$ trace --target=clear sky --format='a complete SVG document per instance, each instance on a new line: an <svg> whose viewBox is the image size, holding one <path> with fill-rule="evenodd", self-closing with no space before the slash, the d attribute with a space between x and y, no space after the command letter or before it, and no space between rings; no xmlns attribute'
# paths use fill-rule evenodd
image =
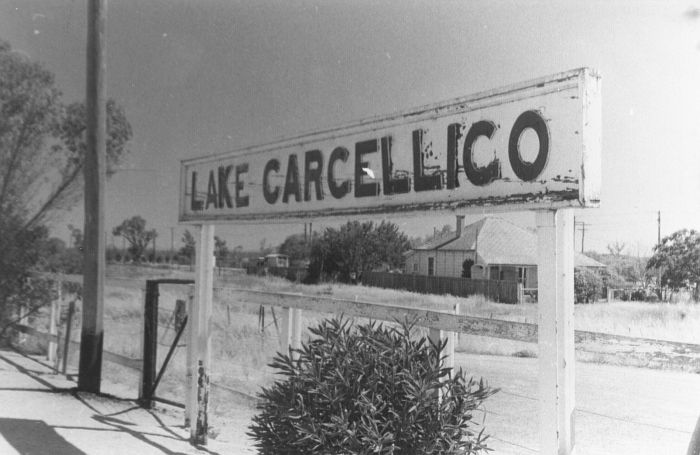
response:
<svg viewBox="0 0 700 455"><path fill-rule="evenodd" d="M135 131L127 164L107 185L107 225L110 229L131 215L140 214L160 232L159 246L170 246L170 227L175 226L176 248L184 228L177 225L179 160L224 152L284 137L498 87L583 66L595 68L603 79L602 208L576 211L577 221L586 221L585 248L603 251L610 242L625 241L631 254L647 254L656 240L658 210L662 218L662 236L684 227L700 230L700 35L699 0L671 1L352 1L112 0L107 3L107 94L123 105ZM0 0L0 37L54 71L67 102L84 98L86 0ZM302 223L285 225L227 226L216 230L231 246L257 247L262 239L277 245L291 232L304 232ZM453 217L427 214L395 219L409 235L426 235L433 227L455 222ZM55 235L66 236L66 224L82 225L82 214L78 208L55 225ZM533 214L503 214L524 225L533 225ZM314 231L330 223L314 220Z"/></svg>

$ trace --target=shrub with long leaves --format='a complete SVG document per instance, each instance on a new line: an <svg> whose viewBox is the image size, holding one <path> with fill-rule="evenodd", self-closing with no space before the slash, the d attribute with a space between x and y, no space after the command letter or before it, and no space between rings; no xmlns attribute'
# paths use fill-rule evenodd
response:
<svg viewBox="0 0 700 455"><path fill-rule="evenodd" d="M484 428L474 421L474 412L486 398L496 392L481 380L466 379L464 372L441 367L441 357L447 341L435 344L424 337L411 337L414 324L408 322L395 326L375 323L355 326L346 320L333 319L324 321L310 330L314 336L299 349L277 354L270 365L283 377L268 388L263 388L260 394L259 414L253 418L249 435L254 438L260 454L475 454L487 450Z"/></svg>

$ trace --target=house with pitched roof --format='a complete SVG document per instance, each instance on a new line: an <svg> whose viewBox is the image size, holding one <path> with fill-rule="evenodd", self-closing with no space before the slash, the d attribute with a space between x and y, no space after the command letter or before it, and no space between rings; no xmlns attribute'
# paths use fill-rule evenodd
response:
<svg viewBox="0 0 700 455"><path fill-rule="evenodd" d="M537 236L533 231L498 217L490 216L464 227L464 216L457 217L456 231L432 240L409 251L406 255L405 273L411 274L516 281L522 284L524 289L537 289ZM605 269L604 265L580 253L575 254L575 267L583 267L593 269Z"/></svg>

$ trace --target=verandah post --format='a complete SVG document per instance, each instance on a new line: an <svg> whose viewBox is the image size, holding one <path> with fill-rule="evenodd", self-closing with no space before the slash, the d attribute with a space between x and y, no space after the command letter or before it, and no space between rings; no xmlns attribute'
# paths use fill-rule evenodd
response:
<svg viewBox="0 0 700 455"><path fill-rule="evenodd" d="M570 455L574 453L575 369L573 279L574 267L573 216L573 208L537 211L538 265L538 320L540 423L540 453L545 454Z"/></svg>

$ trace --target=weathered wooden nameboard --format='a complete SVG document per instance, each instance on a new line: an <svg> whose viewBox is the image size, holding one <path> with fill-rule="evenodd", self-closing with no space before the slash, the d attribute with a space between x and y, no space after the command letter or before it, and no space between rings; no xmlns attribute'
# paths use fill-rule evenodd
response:
<svg viewBox="0 0 700 455"><path fill-rule="evenodd" d="M182 161L179 220L188 223L217 222L254 222L260 220L336 216L376 213L390 213L439 209L467 211L487 207L502 210L596 206L599 201L600 173L600 105L599 76L587 69L578 69L527 82L390 115L373 118L348 125L220 155Z"/></svg>

